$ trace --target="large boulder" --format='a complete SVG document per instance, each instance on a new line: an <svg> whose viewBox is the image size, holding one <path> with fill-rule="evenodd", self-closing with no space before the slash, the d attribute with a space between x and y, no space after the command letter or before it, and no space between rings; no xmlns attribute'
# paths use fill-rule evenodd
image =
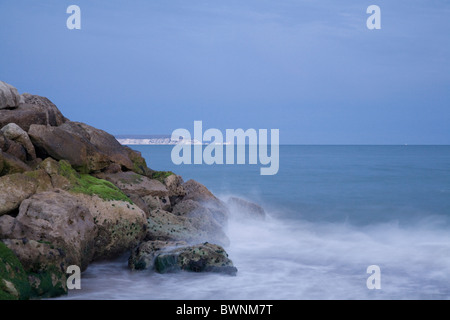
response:
<svg viewBox="0 0 450 320"><path fill-rule="evenodd" d="M181 200L191 200L199 202L204 206L211 210L215 220L222 226L226 225L229 217L229 211L226 205L222 201L217 198L202 184L194 180L190 180L182 185L186 192L186 196Z"/></svg>
<svg viewBox="0 0 450 320"><path fill-rule="evenodd" d="M98 233L95 237L95 251L94 260L114 258L135 247L143 240L146 235L147 227L147 223L145 214L140 208L133 204L122 201L106 201L96 196L90 196L82 194L75 195L91 213L94 221L98 229Z"/></svg>
<svg viewBox="0 0 450 320"><path fill-rule="evenodd" d="M87 173L91 171L100 170L104 168L108 165L108 160L106 156L98 153L92 145L85 139L69 132L60 127L54 127L32 124L28 132L30 137L36 149L38 155L42 158L49 156L57 160L67 160L73 167L82 172Z"/></svg>
<svg viewBox="0 0 450 320"><path fill-rule="evenodd" d="M217 243L223 245L229 245L229 240L228 238L217 223L201 216L199 217L179 216L163 210L158 209L151 211L148 217L148 228L146 238L146 240L177 241L184 241L191 244L201 243L207 241Z"/></svg>
<svg viewBox="0 0 450 320"><path fill-rule="evenodd" d="M36 194L21 203L18 214L13 225L13 229L8 237L11 239L25 239L48 243L64 253L66 265L78 265L83 271L92 259L95 252L95 240L98 230L91 213L81 200L69 193L61 190L52 191Z"/></svg>
<svg viewBox="0 0 450 320"><path fill-rule="evenodd" d="M111 182L121 190L137 205L148 214L153 210L158 209L168 210L171 206L169 196L169 192L164 184L155 179L151 179L145 176L129 171L128 172L108 173L104 173L97 175L97 177Z"/></svg>
<svg viewBox="0 0 450 320"><path fill-rule="evenodd" d="M0 216L15 210L19 208L20 204L26 199L33 195L36 191L39 184L37 180L24 174L14 174L0 177Z"/></svg>
<svg viewBox="0 0 450 320"><path fill-rule="evenodd" d="M66 122L61 128L73 135L82 138L89 142L100 155L106 157L108 164L115 163L129 170L133 170L134 165L129 156L128 152L115 138L115 137L104 131L90 126L86 124L77 122Z"/></svg>
<svg viewBox="0 0 450 320"><path fill-rule="evenodd" d="M164 252L158 255L155 259L154 265L157 272L162 273L181 271L200 272L210 272L221 273L236 276L237 269L228 257L228 255L223 248L217 245L208 243L198 245L178 248L168 252Z"/></svg>
<svg viewBox="0 0 450 320"><path fill-rule="evenodd" d="M1 130L5 138L9 139L16 142L23 146L27 154L26 160L34 160L36 157L35 149L27 133L15 123L10 123L2 128Z"/></svg>
<svg viewBox="0 0 450 320"><path fill-rule="evenodd" d="M22 97L24 103L22 103L16 108L12 110L6 109L0 110L0 128L10 123L15 123L24 130L28 132L29 128L33 124L53 126L57 126L62 124L67 120L53 103L46 98L28 94L23 94Z"/></svg>
<svg viewBox="0 0 450 320"><path fill-rule="evenodd" d="M128 262L129 267L133 270L153 269L160 273L164 273L180 271L203 272L212 272L236 275L237 271L225 250L221 247L214 244L206 243L190 246L183 242L148 241L141 244L133 250Z"/></svg>
<svg viewBox="0 0 450 320"><path fill-rule="evenodd" d="M0 81L0 110L3 109L13 109L18 107L21 101L21 98L16 88L2 81Z"/></svg>
<svg viewBox="0 0 450 320"><path fill-rule="evenodd" d="M54 127L39 125L31 125L28 133L36 149L37 154L43 158L50 156L57 160L66 160L76 169L81 172L86 173L99 172L111 167L112 163L118 165L121 169L130 170L139 169L144 166L146 167L145 160L138 161L139 155L122 146L113 136L105 132L82 123L68 121L58 127ZM141 163L140 168L136 163ZM133 159L130 158L131 154Z"/></svg>

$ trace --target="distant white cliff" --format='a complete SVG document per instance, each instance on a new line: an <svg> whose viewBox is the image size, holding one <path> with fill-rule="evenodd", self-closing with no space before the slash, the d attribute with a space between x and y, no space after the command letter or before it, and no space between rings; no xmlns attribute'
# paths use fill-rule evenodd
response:
<svg viewBox="0 0 450 320"><path fill-rule="evenodd" d="M153 136L116 136L116 140L123 145L173 145L181 143L184 144L203 144L196 140L190 140L184 139L181 136L180 139L173 139L168 135L155 135Z"/></svg>

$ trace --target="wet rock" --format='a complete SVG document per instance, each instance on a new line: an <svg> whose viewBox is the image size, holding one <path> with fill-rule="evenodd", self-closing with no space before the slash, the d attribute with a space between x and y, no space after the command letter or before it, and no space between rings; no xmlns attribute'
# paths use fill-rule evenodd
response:
<svg viewBox="0 0 450 320"><path fill-rule="evenodd" d="M11 250L4 244L0 240L0 300L22 300L29 299L31 295L31 289L26 272L19 260Z"/></svg>
<svg viewBox="0 0 450 320"><path fill-rule="evenodd" d="M130 269L135 270L154 269L154 261L158 254L172 250L181 246L187 246L187 243L183 241L147 241L142 243L133 250L130 257L128 261L128 265Z"/></svg>
<svg viewBox="0 0 450 320"><path fill-rule="evenodd" d="M186 196L182 200L191 200L199 202L204 206L211 210L215 220L221 225L224 226L226 225L229 218L229 211L226 205L220 200L213 195L205 186L198 182L194 180L190 180L182 185L186 192Z"/></svg>
<svg viewBox="0 0 450 320"><path fill-rule="evenodd" d="M198 245L178 248L170 251L159 254L155 259L154 265L157 272L162 273L175 272L180 270L194 272L209 272L222 273L230 275L236 275L237 269L228 257L228 255L223 248L217 245L208 243Z"/></svg>
<svg viewBox="0 0 450 320"><path fill-rule="evenodd" d="M164 273L181 271L202 272L212 272L236 275L237 271L225 250L221 247L214 244L206 243L189 246L185 242L157 241L148 241L143 243L134 250L129 259L129 267L134 270L153 269L160 273Z"/></svg>
<svg viewBox="0 0 450 320"><path fill-rule="evenodd" d="M146 240L179 241L184 241L190 244L208 241L225 245L229 245L229 240L218 224L205 218L203 221L201 217L178 216L163 210L158 209L151 212L148 217L148 229L147 231Z"/></svg>

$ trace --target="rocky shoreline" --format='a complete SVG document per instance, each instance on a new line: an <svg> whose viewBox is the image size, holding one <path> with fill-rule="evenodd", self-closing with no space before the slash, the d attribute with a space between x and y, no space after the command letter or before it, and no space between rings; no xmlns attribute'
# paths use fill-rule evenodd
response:
<svg viewBox="0 0 450 320"><path fill-rule="evenodd" d="M215 272L236 276L237 270L224 249L230 242L224 230L230 215L230 206L259 219L264 217L264 210L255 204L236 198L227 203L220 200L201 184L193 180L185 181L175 173L150 170L140 153L120 144L112 135L83 123L73 122L63 116L59 109L47 98L25 93L21 95L9 84L0 82L0 299L30 299L54 297L66 294L67 267L75 265L84 270L94 261L117 258L127 252L131 252L128 264L131 270L149 269L162 273L181 271L200 272Z"/></svg>

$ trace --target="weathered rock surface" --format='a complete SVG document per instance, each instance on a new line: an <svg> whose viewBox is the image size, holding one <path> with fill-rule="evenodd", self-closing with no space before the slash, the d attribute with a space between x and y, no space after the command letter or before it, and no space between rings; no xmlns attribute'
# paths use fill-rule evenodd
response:
<svg viewBox="0 0 450 320"><path fill-rule="evenodd" d="M0 239L6 239L12 237L12 233L15 221L15 218L9 215L2 215L4 216L0 216Z"/></svg>
<svg viewBox="0 0 450 320"><path fill-rule="evenodd" d="M97 177L111 182L120 189L137 205L148 214L153 210L158 209L168 210L171 206L169 196L169 192L164 184L154 179L149 179L149 178L130 171L128 172L122 172L110 174L104 173L97 175Z"/></svg>
<svg viewBox="0 0 450 320"><path fill-rule="evenodd" d="M89 145L93 147L92 154L93 158L100 158L99 162L104 159L106 159L107 165L115 163L129 170L133 170L134 165L130 158L128 152L115 138L115 137L104 131L90 126L86 124L77 122L72 122L68 121L60 127L71 135L80 137L83 141L87 141ZM99 169L94 167L92 171L104 169L106 166Z"/></svg>
<svg viewBox="0 0 450 320"><path fill-rule="evenodd" d="M81 201L71 194L61 190L56 190L37 194L22 202L19 209L19 213L15 220L10 238L15 239L26 239L50 243L56 248L64 252L65 260L68 265L77 265L83 270L87 268L88 263L91 262L95 252L95 240L98 231L91 213L88 209Z"/></svg>
<svg viewBox="0 0 450 320"><path fill-rule="evenodd" d="M237 271L225 250L220 246L208 243L199 244L190 246L183 242L148 241L143 243L132 251L129 261L129 267L134 270L155 269L157 272L164 273L180 271L203 272L212 272L223 273L231 275L235 275Z"/></svg>
<svg viewBox="0 0 450 320"><path fill-rule="evenodd" d="M26 272L25 271L19 260L13 252L4 244L0 240L0 300L16 300L20 299L22 300L29 299L31 295L31 289Z"/></svg>
<svg viewBox="0 0 450 320"><path fill-rule="evenodd" d="M74 196L79 199L82 204L86 207L93 216L93 220L98 229L98 233L95 237L95 249L94 260L113 258L135 247L143 240L146 235L147 227L147 223L145 214L138 206L122 201L106 201L96 196L91 196L79 194Z"/></svg>
<svg viewBox="0 0 450 320"><path fill-rule="evenodd" d="M36 157L35 149L27 133L15 123L10 123L2 128L1 130L4 136L4 137L22 145L26 152L27 156L25 160L34 160Z"/></svg>
<svg viewBox="0 0 450 320"><path fill-rule="evenodd" d="M10 260L14 255L14 272L20 275L22 280L20 284L15 281L7 281L10 283L8 291L16 298L25 299L32 297L55 297L67 293L66 280L66 275L64 271L64 258L58 250L53 249L51 245L34 241L25 239L18 240L4 240L0 244L0 261L2 253L1 249L3 246L3 253L8 252ZM0 287L0 301L1 299L1 289ZM0 274L0 283L2 277Z"/></svg>
<svg viewBox="0 0 450 320"><path fill-rule="evenodd" d="M147 166L145 159L144 159L139 151L133 150L127 146L122 146L125 150L127 153L129 158L133 164L132 172L133 170L134 172L148 177L152 177L153 171L154 170L149 169Z"/></svg>
<svg viewBox="0 0 450 320"><path fill-rule="evenodd" d="M57 127L53 127L40 125L31 125L28 133L36 149L37 154L43 158L49 156L57 160L67 160L78 171L85 173L90 173L104 170L115 164L126 170L140 170L147 165L144 160L124 147L111 135L103 131L81 123L67 121L63 124ZM131 154L133 159L129 158Z"/></svg>
<svg viewBox="0 0 450 320"><path fill-rule="evenodd" d="M202 230L205 234L205 237L201 239L200 243L206 241L220 244L225 246L229 245L229 240L225 233L224 233L222 225L217 222L214 216L213 211L206 207L202 204L196 201L190 200L185 200L178 203L174 206L172 210L172 214L182 217L187 218L192 226L201 232Z"/></svg>
<svg viewBox="0 0 450 320"><path fill-rule="evenodd" d="M17 108L21 102L21 98L16 88L2 81L0 81L0 110L3 109L9 109Z"/></svg>
<svg viewBox="0 0 450 320"><path fill-rule="evenodd" d="M232 212L238 217L248 218L253 219L260 220L264 220L266 216L265 210L261 206L257 204L240 198L235 197L231 197L227 200L227 204Z"/></svg>
<svg viewBox="0 0 450 320"><path fill-rule="evenodd" d="M52 127L32 124L28 133L36 149L38 155L43 158L49 156L57 160L66 160L76 169L85 173L105 168L109 164L106 156L99 154L89 142L82 138L72 134L60 127Z"/></svg>
<svg viewBox="0 0 450 320"><path fill-rule="evenodd" d="M182 200L191 200L199 202L210 210L214 218L220 225L225 226L227 223L229 216L229 211L226 205L220 200L213 195L205 186L198 182L194 180L190 180L182 185L186 192L186 196Z"/></svg>
<svg viewBox="0 0 450 320"><path fill-rule="evenodd" d="M209 219L207 217L183 216L179 216L163 210L158 209L152 211L148 216L148 228L146 238L146 240L179 241L184 241L188 243L193 244L207 241L224 245L229 245L229 240L221 228L216 222Z"/></svg>
<svg viewBox="0 0 450 320"><path fill-rule="evenodd" d="M38 186L38 181L35 179L30 177L23 174L13 174L1 177L0 178L0 216L4 214L8 213L19 208L20 204L26 199L33 195L36 191Z"/></svg>
<svg viewBox="0 0 450 320"><path fill-rule="evenodd" d="M25 148L20 144L3 136L3 132L0 131L1 132L0 134L4 137L3 142L4 140L2 151L12 156L13 156L23 162L26 162L27 158L27 153Z"/></svg>
<svg viewBox="0 0 450 320"><path fill-rule="evenodd" d="M12 110L5 109L0 111L0 128L10 123L15 123L24 130L28 132L31 125L33 124L49 126L58 126L65 122L66 120L57 107L46 98L28 94L23 94L22 97L23 102L16 108Z"/></svg>
<svg viewBox="0 0 450 320"><path fill-rule="evenodd" d="M228 255L222 247L208 243L198 245L178 248L168 252L164 252L158 255L155 259L154 265L156 270L161 273L174 272L182 270L184 271L199 272L209 272L222 273L230 275L236 275L237 269L228 257Z"/></svg>
<svg viewBox="0 0 450 320"><path fill-rule="evenodd" d="M43 170L50 178L51 183L53 188L58 189L62 189L67 191L74 187L71 181L64 175L68 172L64 172L63 168L60 163L55 160L51 158L47 158L37 166L37 170Z"/></svg>
<svg viewBox="0 0 450 320"><path fill-rule="evenodd" d="M128 261L128 266L133 270L155 269L154 268L155 257L163 252L167 252L181 246L187 246L187 243L183 241L147 241L143 242L133 250L132 249L131 255Z"/></svg>
<svg viewBox="0 0 450 320"><path fill-rule="evenodd" d="M63 273L66 269L65 258L61 251L59 251L51 244L43 241L39 242L34 240L30 240L23 238L25 239L9 239L3 240L3 243L16 254L26 271L32 271L39 272L51 266L57 266Z"/></svg>
<svg viewBox="0 0 450 320"><path fill-rule="evenodd" d="M3 160L3 168L1 172L0 176L8 175L9 174L22 173L27 171L31 171L32 169L31 167L22 161L10 154L3 152L1 156Z"/></svg>
<svg viewBox="0 0 450 320"><path fill-rule="evenodd" d="M186 195L186 191L183 186L184 182L181 176L174 174L168 176L168 177L164 179L164 183L166 186L169 192L169 196L170 200L174 203L185 196Z"/></svg>

